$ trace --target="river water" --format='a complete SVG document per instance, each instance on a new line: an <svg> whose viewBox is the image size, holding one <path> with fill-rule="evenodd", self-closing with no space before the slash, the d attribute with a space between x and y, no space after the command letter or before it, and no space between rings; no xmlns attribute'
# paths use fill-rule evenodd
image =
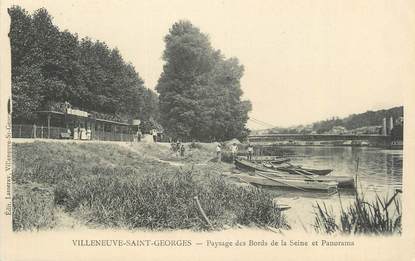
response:
<svg viewBox="0 0 415 261"><path fill-rule="evenodd" d="M349 176L356 177L356 172L358 181L357 188L358 193L363 193L364 197L367 201L372 201L378 196L381 198L389 197L393 195L396 189L402 189L402 176L403 154L403 150L390 150L368 147L312 147L294 146L292 147L284 147L293 151L299 157L293 157L291 163L305 167L325 169L329 168L333 169L332 176ZM339 217L341 203L345 209L354 199L356 193L352 190L340 189L339 194L329 195L325 193L314 192L288 191L281 191L273 190L279 202L290 205L292 208L285 212L289 223L295 228L299 228L307 230L312 230L312 225L314 221L315 206L317 202L321 205L324 203L331 212L332 210L336 217Z"/></svg>

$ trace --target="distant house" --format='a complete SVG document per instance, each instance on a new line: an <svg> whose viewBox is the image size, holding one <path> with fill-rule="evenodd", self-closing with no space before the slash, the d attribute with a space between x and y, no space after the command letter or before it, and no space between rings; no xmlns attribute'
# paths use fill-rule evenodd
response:
<svg viewBox="0 0 415 261"><path fill-rule="evenodd" d="M380 126L365 126L353 130L353 133L358 135L361 134L379 134L381 131L382 127Z"/></svg>
<svg viewBox="0 0 415 261"><path fill-rule="evenodd" d="M344 134L346 132L346 128L342 126L335 126L328 132L331 134Z"/></svg>

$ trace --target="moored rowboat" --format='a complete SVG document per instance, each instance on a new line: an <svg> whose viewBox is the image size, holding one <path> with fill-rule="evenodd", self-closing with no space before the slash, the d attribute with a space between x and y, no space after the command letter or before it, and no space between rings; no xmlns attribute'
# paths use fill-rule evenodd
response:
<svg viewBox="0 0 415 261"><path fill-rule="evenodd" d="M278 171L268 168L265 167L258 164L253 163L243 159L236 159L235 161L235 165L238 169L242 170L251 171L258 171L276 173L282 173Z"/></svg>
<svg viewBox="0 0 415 261"><path fill-rule="evenodd" d="M314 181L324 181L328 182L333 181L338 183L338 188L354 188L355 186L354 179L353 177L345 176L311 176L291 175L282 175L274 173L256 171L256 173L264 174L272 176L274 176L285 179L294 179L305 180L303 179Z"/></svg>
<svg viewBox="0 0 415 261"><path fill-rule="evenodd" d="M290 165L281 167L279 166L274 166L274 165L270 163L266 163L262 165L256 164L252 162L242 159L236 159L235 164L238 169L250 171L259 171L276 173L280 173L280 171L287 172L291 174L308 175L325 175L329 174L332 170L332 169L321 170L304 168L298 166Z"/></svg>
<svg viewBox="0 0 415 261"><path fill-rule="evenodd" d="M275 167L275 169L282 171L287 172L291 174L298 174L296 173L297 171L299 172L306 175L318 175L322 176L327 175L333 171L332 169L315 169L305 168L297 166L291 165L293 166L283 167Z"/></svg>
<svg viewBox="0 0 415 261"><path fill-rule="evenodd" d="M262 165L270 169L282 171L287 172L291 174L295 174L314 175L318 175L322 176L327 175L333 171L332 169L316 169L304 168L300 166L296 166L291 164L287 164L284 166L276 166L270 162L264 162Z"/></svg>
<svg viewBox="0 0 415 261"><path fill-rule="evenodd" d="M268 162L274 164L281 164L289 162L292 159L286 158L277 158L271 159L273 158L267 159L262 159L254 158L256 159L252 159L251 162L257 163Z"/></svg>
<svg viewBox="0 0 415 261"><path fill-rule="evenodd" d="M239 179L249 183L264 186L277 187L293 189L297 189L305 191L313 191L317 190L329 192L335 192L337 189L338 183L334 181L317 181L308 179L289 179L277 177L272 177L258 173L258 175L253 176L242 174L237 175Z"/></svg>

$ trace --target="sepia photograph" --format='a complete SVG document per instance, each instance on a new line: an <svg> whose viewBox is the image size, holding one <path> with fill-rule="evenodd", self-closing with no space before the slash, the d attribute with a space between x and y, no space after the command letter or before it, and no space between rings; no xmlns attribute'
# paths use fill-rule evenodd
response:
<svg viewBox="0 0 415 261"><path fill-rule="evenodd" d="M402 221L413 217L413 202L404 199L405 194L413 200L413 184L406 184L408 152L407 141L410 96L414 81L414 5L407 1L249 1L223 0L205 1L123 0L97 1L10 0L1 2L2 62L1 70L2 112L2 169L2 231L6 231L0 241L4 260L107 260L136 258L145 260L178 259L219 259L244 260L252 253L263 255L264 259L281 257L287 260L323 260L338 253L338 260L350 260L353 256L370 260L412 260L415 254L408 246L412 244L412 224ZM312 253L324 252L321 259ZM192 252L187 257L178 251Z"/></svg>

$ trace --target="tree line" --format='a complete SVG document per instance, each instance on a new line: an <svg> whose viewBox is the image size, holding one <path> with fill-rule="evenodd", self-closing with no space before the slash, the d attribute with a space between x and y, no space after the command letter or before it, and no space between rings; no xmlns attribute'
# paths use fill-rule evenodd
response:
<svg viewBox="0 0 415 261"><path fill-rule="evenodd" d="M37 116L33 112L43 109L56 102L68 102L73 106L85 110L116 115L122 118L138 118L147 120L158 117L158 97L156 93L144 86L144 82L132 65L124 60L117 49L111 49L103 41L94 41L87 37L79 39L78 35L66 31L62 31L53 23L53 19L43 7L30 14L20 6L14 6L8 9L11 19L11 25L9 34L11 46L12 82L13 120L30 120Z"/></svg>
<svg viewBox="0 0 415 261"><path fill-rule="evenodd" d="M144 86L144 82L131 64L124 61L118 50L109 48L103 41L93 41L88 38L79 39L77 34L59 30L46 10L42 8L30 14L18 5L8 9L11 20L10 35L12 59L12 80L13 120L27 120L35 117L34 112L43 108L51 103L68 101L72 105L85 110L143 119L142 127L147 128L161 124L166 134L176 139L191 139L207 141L246 137L249 132L246 126L251 105L249 101L241 100L242 93L240 82L244 69L237 58L226 58L222 53L211 46L208 36L188 21L180 21L172 25L164 40L166 46L163 54L164 66L156 88L159 95Z"/></svg>
<svg viewBox="0 0 415 261"><path fill-rule="evenodd" d="M363 113L350 115L344 118L334 117L330 118L326 120L315 122L309 125L300 125L292 127L285 128L281 127L275 127L270 130L271 133L288 134L309 134L313 132L320 134L326 133L332 130L333 128L338 126L343 127L347 130L352 130L357 129L362 127L377 126L382 126L384 117L388 120L388 125L390 117L394 119L398 119L399 117L403 117L403 106L399 106L388 109L373 111L368 111ZM396 125L391 135L398 137L402 137L403 133L403 126ZM378 129L381 131L381 128Z"/></svg>
<svg viewBox="0 0 415 261"><path fill-rule="evenodd" d="M403 106L399 106L388 109L373 111L368 111L363 113L357 114L353 114L345 118L341 119L337 117L323 121L313 123L313 129L318 133L323 133L330 130L335 126L340 126L344 127L349 130L367 126L381 126L383 123L383 118L387 118L388 121L391 116L394 119L396 119L403 116Z"/></svg>

